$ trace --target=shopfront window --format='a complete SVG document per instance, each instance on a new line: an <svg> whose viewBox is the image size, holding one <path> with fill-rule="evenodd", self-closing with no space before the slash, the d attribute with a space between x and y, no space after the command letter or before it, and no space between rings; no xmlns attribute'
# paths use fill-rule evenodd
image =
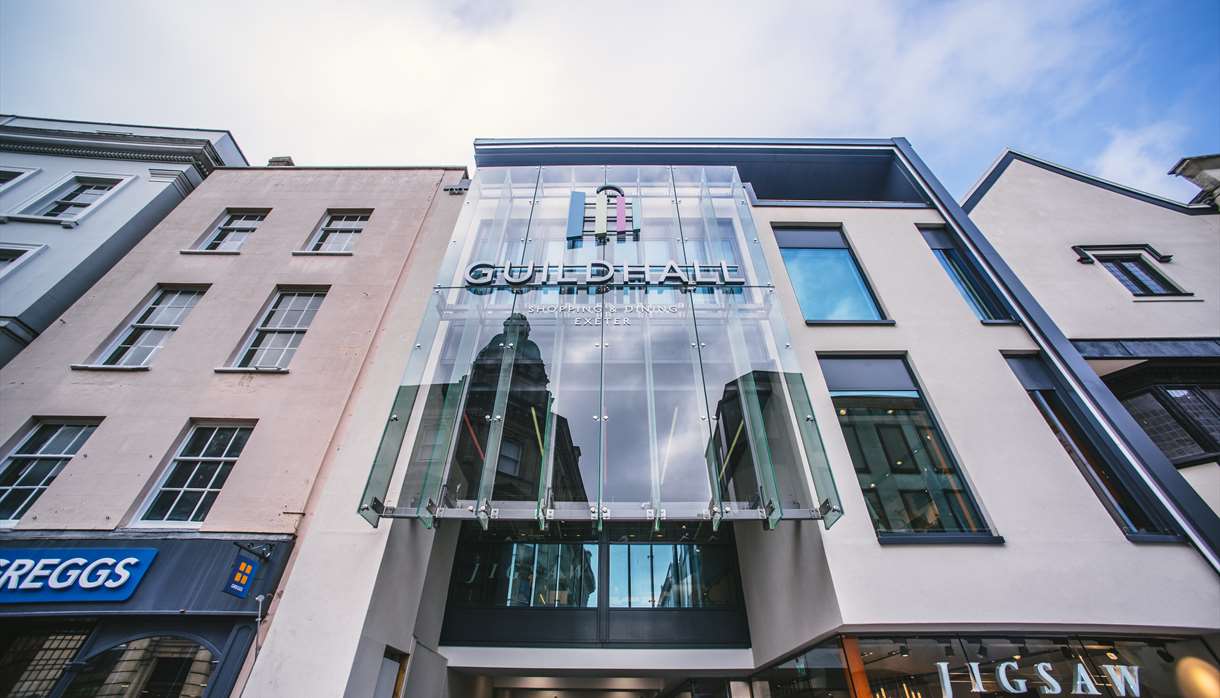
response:
<svg viewBox="0 0 1220 698"><path fill-rule="evenodd" d="M91 623L42 623L34 621L9 621L0 626L0 696L16 698L37 698L48 695L62 676L64 669L74 658L87 639L93 627Z"/></svg>
<svg viewBox="0 0 1220 698"><path fill-rule="evenodd" d="M204 694L215 665L211 651L185 638L162 636L135 640L118 645L92 657L79 671L63 694L64 698L90 698L109 695L136 696L143 698L199 698Z"/></svg>
<svg viewBox="0 0 1220 698"><path fill-rule="evenodd" d="M815 698L849 696L860 698L951 698L1026 695L1091 695L1106 698L1169 698L1212 698L1220 688L1220 671L1215 654L1199 639L1102 639L1077 636L946 636L870 637L841 636L753 676L754 695L769 698Z"/></svg>

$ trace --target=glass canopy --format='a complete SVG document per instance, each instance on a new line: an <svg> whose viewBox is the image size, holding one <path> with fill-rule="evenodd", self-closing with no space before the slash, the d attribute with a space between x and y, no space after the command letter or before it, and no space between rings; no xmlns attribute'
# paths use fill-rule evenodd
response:
<svg viewBox="0 0 1220 698"><path fill-rule="evenodd" d="M806 389L735 167L568 167L482 168L474 179L422 318L359 508L374 526L381 517L415 517L430 527L436 519L533 520L542 529L551 520L632 521L756 519L773 528L783 518L816 518L829 527L842 513Z"/></svg>

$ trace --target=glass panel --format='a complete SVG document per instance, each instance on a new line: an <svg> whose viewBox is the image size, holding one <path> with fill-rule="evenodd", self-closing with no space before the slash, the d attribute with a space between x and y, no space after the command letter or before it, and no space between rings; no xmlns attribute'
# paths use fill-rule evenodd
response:
<svg viewBox="0 0 1220 698"><path fill-rule="evenodd" d="M957 249L934 249L934 254L963 298L978 318L991 320L1006 319L1008 314L990 291L980 287L984 283L970 270Z"/></svg>
<svg viewBox="0 0 1220 698"><path fill-rule="evenodd" d="M829 248L783 248L781 254L805 319L816 321L847 321L880 320L881 315L850 250Z"/></svg>
<svg viewBox="0 0 1220 698"><path fill-rule="evenodd" d="M1198 427L1212 439L1220 442L1220 415L1196 389L1190 388L1166 388L1166 393L1193 422Z"/></svg>
<svg viewBox="0 0 1220 698"><path fill-rule="evenodd" d="M601 387L602 295L586 293L560 293L556 287L527 290L516 299L517 315L520 320L493 495L495 501L512 501L576 503L585 508L597 502L601 443Z"/></svg>
<svg viewBox="0 0 1220 698"><path fill-rule="evenodd" d="M598 545L590 540L592 533L591 525L556 524L547 535L525 528L506 530L504 526L524 524L503 524L486 533L476 526L464 526L455 555L447 603L457 607L476 608L516 607L551 608L592 608L597 607Z"/></svg>
<svg viewBox="0 0 1220 698"><path fill-rule="evenodd" d="M707 512L711 496L705 452L709 432L689 294L678 289L615 287L605 295L604 341L605 389L606 474L603 483L603 502L612 503L610 517L640 517L642 509L658 509L662 503L676 515L680 512Z"/></svg>
<svg viewBox="0 0 1220 698"><path fill-rule="evenodd" d="M881 508L872 512L875 529L885 532L980 532L988 530L973 501L931 417L918 393L832 392L832 399L842 426L853 431L857 445L852 457L862 459L854 463L862 490Z"/></svg>
<svg viewBox="0 0 1220 698"><path fill-rule="evenodd" d="M1214 654L1198 639L1106 639L1086 638L1079 642L1094 668L1092 675L1098 687L1114 695L1138 696L1142 698L1204 698L1220 694L1220 667ZM1065 694L1069 683L1065 681Z"/></svg>
<svg viewBox="0 0 1220 698"><path fill-rule="evenodd" d="M1139 259L1131 259L1120 262L1123 268L1143 286L1147 289L1145 293L1154 294L1166 294L1174 291L1147 263Z"/></svg>
<svg viewBox="0 0 1220 698"><path fill-rule="evenodd" d="M847 667L838 639L832 639L787 661L762 671L753 678L754 695L772 698L854 698L849 683ZM884 698L936 698L939 694L933 692L923 696L888 695ZM875 693L871 698L881 698L881 693ZM866 693L863 698L871 697Z"/></svg>
<svg viewBox="0 0 1220 698"><path fill-rule="evenodd" d="M1122 400L1123 404L1147 434L1171 461L1204 454L1204 450L1176 420L1150 391Z"/></svg>
<svg viewBox="0 0 1220 698"><path fill-rule="evenodd" d="M4 638L3 650L0 654L0 694L12 698L39 698L51 695L56 684L87 639L92 629L92 623L75 621L52 621L46 622L29 619L10 619L0 632L0 637Z"/></svg>

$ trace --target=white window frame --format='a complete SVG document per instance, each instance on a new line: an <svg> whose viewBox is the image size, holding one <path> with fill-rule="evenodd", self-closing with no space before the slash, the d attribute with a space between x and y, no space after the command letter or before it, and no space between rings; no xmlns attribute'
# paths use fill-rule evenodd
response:
<svg viewBox="0 0 1220 698"><path fill-rule="evenodd" d="M192 419L178 437L171 450L160 466L154 483L141 501L127 525L128 528L186 530L198 530L207 519L207 514L202 521L149 521L142 519L164 487L183 451L198 428L229 427L243 427L251 429L251 437L258 420ZM240 453L233 461L234 469L241 457ZM242 452L250 445L248 439ZM218 492L223 490L224 484ZM232 471L228 477L232 477Z"/></svg>
<svg viewBox="0 0 1220 698"><path fill-rule="evenodd" d="M164 344L146 358L143 364L119 364L107 365L102 362L109 356L138 324L143 325L142 329L160 329L174 332L181 327L190 313L203 298L209 288L207 285L189 284L173 284L167 283L157 285L150 293L145 295L134 311L128 314L118 328L110 334L99 350L90 355L88 364L74 366L80 368L94 368L112 370L147 370L159 351L164 348ZM137 320L163 292L194 292L198 294L195 302L186 312L178 325L146 323L137 323Z"/></svg>
<svg viewBox="0 0 1220 698"><path fill-rule="evenodd" d="M264 218L256 223L247 237L257 232L258 228L264 223L266 218L271 212L271 208L245 207L226 207L209 227L206 233L195 241L191 248L180 251L189 254L210 254L229 255L240 254L241 248L245 243L245 239L238 248L233 250L207 249L207 246L215 240L225 225L232 216L249 215L259 215Z"/></svg>
<svg viewBox="0 0 1220 698"><path fill-rule="evenodd" d="M271 295L261 308L254 322L248 329L238 349L223 368L216 369L221 372L251 372L286 373L290 371L287 366L241 366L240 362L258 337L275 306L277 300L284 294L319 294L323 296L323 303L330 291L330 286L277 286ZM309 325L303 329L269 328L284 333L291 331L301 333L302 339L307 334L321 309L321 303ZM300 344L293 351L293 360L300 349Z"/></svg>
<svg viewBox="0 0 1220 698"><path fill-rule="evenodd" d="M326 211L307 240L303 249L294 251L296 255L318 255L349 256L354 254L355 241L345 250L323 250L314 248L321 243L322 237L328 230L341 233L354 231L350 229L337 228L327 225L334 217L345 216L362 216L367 217L358 230L354 230L356 237L362 235L372 217L374 209L359 209L333 208Z"/></svg>
<svg viewBox="0 0 1220 698"><path fill-rule="evenodd" d="M3 473L9 461L19 454L19 449L27 443L37 432L42 426L53 425L58 427L67 426L94 426L94 433L101 423L101 419L96 419L76 417L39 417L32 420L7 442L0 464L0 473ZM81 443L76 452L68 456L65 464L56 475L56 480L85 445L90 437L86 437L86 441ZM13 519L0 519L0 529L15 527L23 519L15 518ZM62 458L62 454L38 454L39 458L47 459ZM42 488L31 507L46 493L53 482ZM23 454L19 457L29 457L30 454Z"/></svg>
<svg viewBox="0 0 1220 698"><path fill-rule="evenodd" d="M0 250L8 250L21 251L22 253L17 259L0 269L0 281L20 267L30 261L30 260L48 246L44 244L37 245L18 243L0 242Z"/></svg>
<svg viewBox="0 0 1220 698"><path fill-rule="evenodd" d="M0 195L20 184L41 170L40 168L33 168L4 165L0 165L0 171L18 172L18 176L12 180L6 183L0 184Z"/></svg>
<svg viewBox="0 0 1220 698"><path fill-rule="evenodd" d="M134 175L123 175L111 173L75 171L66 175L49 187L45 188L37 194L23 201L3 216L3 221L41 222L61 225L66 228L74 228L84 219L98 209L128 184L138 177ZM90 179L95 180L112 180L116 183L105 193L75 216L70 218L53 217L30 213L43 207L69 188Z"/></svg>

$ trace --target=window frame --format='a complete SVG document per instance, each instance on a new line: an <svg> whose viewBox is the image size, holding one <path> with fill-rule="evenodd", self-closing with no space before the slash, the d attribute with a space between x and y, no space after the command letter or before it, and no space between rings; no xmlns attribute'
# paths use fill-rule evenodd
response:
<svg viewBox="0 0 1220 698"><path fill-rule="evenodd" d="M771 228L789 284L793 291L804 322L807 326L826 325L894 325L895 321L890 317L877 292L876 287L847 234L846 227L840 223L830 223L772 222ZM788 268L787 262L783 260L783 252L787 249L840 249L845 250L850 260L868 299L877 313L878 318L850 319L811 319L801 305L800 294ZM794 244L781 241L785 234L801 231L837 232L840 245L819 244Z"/></svg>
<svg viewBox="0 0 1220 698"><path fill-rule="evenodd" d="M1152 384L1121 396L1120 400L1125 405L1126 400L1145 394L1150 394L1179 426L1187 433L1204 452L1197 455L1175 459L1170 459L1175 467L1180 468L1212 462L1220 462L1220 439L1214 437L1198 424L1197 420L1178 404L1178 401L1168 394L1170 390L1190 390L1203 400L1204 406L1208 408L1220 419L1220 406L1204 390L1220 388L1220 382L1212 383L1167 382Z"/></svg>
<svg viewBox="0 0 1220 698"><path fill-rule="evenodd" d="M63 459L67 461L58 470L50 482L45 482L34 488L38 491L28 504L23 504L28 512L44 494L85 445L102 422L102 418L80 417L35 417L27 422L23 429L18 431L4 443L3 458L0 458L0 476L1 478L15 458L27 458L48 460L55 459ZM78 446L76 451L64 458L64 454L25 453L20 450L35 436L40 428L53 425L58 428L69 426L89 426L94 428ZM20 522L26 512L20 517L0 520L0 529L14 527ZM7 486L0 490L5 496L14 486Z"/></svg>
<svg viewBox="0 0 1220 698"><path fill-rule="evenodd" d="M294 255L349 256L354 255L355 241L364 231L371 219L374 209L370 208L333 208L327 210L312 231L303 248L293 251ZM330 235L337 233L349 233L354 235L349 245L343 249L321 249ZM344 228L331 225L336 217L355 216L364 218L360 223L359 228Z"/></svg>
<svg viewBox="0 0 1220 698"><path fill-rule="evenodd" d="M242 360L262 332L277 333L295 333L301 335L301 342L312 327L317 315L321 311L322 303L329 294L330 286L286 285L277 286L264 304L247 330L237 350L223 368L217 370L223 372L289 373L289 366L241 366ZM277 301L286 294L317 294L323 297L309 324L302 329L264 328L264 325L274 311ZM293 359L300 347L300 342L293 350Z"/></svg>
<svg viewBox="0 0 1220 698"><path fill-rule="evenodd" d="M1011 306L979 265L977 259L973 258L949 229L944 226L916 226L936 259L964 301L978 320L984 324L1013 324L1017 322Z"/></svg>
<svg viewBox="0 0 1220 698"><path fill-rule="evenodd" d="M171 448L160 464L151 485L134 510L127 523L127 528L139 528L191 530L201 528L214 506L215 498L201 521L192 521L144 520L145 516L165 486L184 450L197 430L201 428L250 428L250 433L242 449L242 453L249 446L249 442L258 423L258 419L215 419L201 418L189 420L185 429L180 432ZM217 497L232 476L232 468L225 481L217 491ZM240 452L231 462L234 469L242 455ZM187 457L188 460L200 461L203 457ZM229 460L223 457L217 457L212 460L222 461ZM177 489L181 492L187 489L185 485ZM210 489L204 488L205 493Z"/></svg>
<svg viewBox="0 0 1220 698"><path fill-rule="evenodd" d="M970 477L950 438L941 418L918 377L907 354L820 352L816 355L821 368L825 360L845 359L895 361L902 366L910 385L895 385L889 388L873 387L859 387L837 388L830 386L831 380L826 378L830 397L872 394L881 395L888 393L896 397L912 397L917 399L926 413L930 425L944 450L942 455L953 469L947 471L934 466L931 472L937 475L953 475L957 481L956 488L944 487L943 492L958 493L972 508L979 521L979 530L961 531L878 530L870 515L870 522L880 544L965 543L1003 544L1005 539L996 530L977 493L977 487ZM866 466L862 470L851 456L853 449L847 443L841 420L840 406L834 405L835 423L844 439L844 444L857 476L855 489L861 493L867 511L871 504L859 479L860 475L873 472ZM892 526L883 501L880 514L887 524ZM899 501L905 507L905 498ZM859 450L863 456L862 446Z"/></svg>
<svg viewBox="0 0 1220 698"><path fill-rule="evenodd" d="M254 234L265 221L272 209L265 207L227 207L222 212L213 222L205 233L187 250L182 250L182 253L231 255L240 254L242 248L250 236ZM208 246L216 242L222 233L230 228L248 228L246 235L235 249L209 249ZM251 226L233 226L227 225L234 216L251 216L253 215L262 216Z"/></svg>
<svg viewBox="0 0 1220 698"><path fill-rule="evenodd" d="M1127 253L1122 252L1094 255L1095 259L1114 281L1136 298L1187 296L1194 295L1184 291L1157 267L1140 251L1133 250ZM1125 267L1116 268L1112 265L1121 265L1125 263L1133 263L1140 267L1145 274L1165 287L1165 291L1154 290L1134 273L1127 271ZM1130 283L1142 289L1138 292L1130 287L1119 276L1120 272Z"/></svg>
<svg viewBox="0 0 1220 698"><path fill-rule="evenodd" d="M39 168L34 168L5 165L0 166L0 171L13 172L18 175L10 180L0 184L0 195L14 188L34 175L42 170Z"/></svg>
<svg viewBox="0 0 1220 698"><path fill-rule="evenodd" d="M114 196L138 176L84 171L74 171L67 174L50 186L12 208L4 217L8 220L57 224L65 228L73 228ZM32 213L42 209L82 183L90 183L86 180L112 181L113 185L104 193L88 205L82 208L80 213L69 218Z"/></svg>
<svg viewBox="0 0 1220 698"><path fill-rule="evenodd" d="M0 250L7 250L20 251L21 254L11 262L0 268L0 281L17 269L29 262L32 258L48 246L44 244L31 244L4 242L0 242Z"/></svg>
<svg viewBox="0 0 1220 698"><path fill-rule="evenodd" d="M110 334L102 345L90 355L88 364L75 366L79 368L93 368L115 370L145 370L149 368L152 360L164 346L164 342L155 350L141 364L105 363L107 358L118 349L122 342L136 329L147 330L169 330L172 334L184 324L191 311L201 302L211 285L201 284L173 284L168 283L157 285L150 293L146 294L133 311L127 314L120 325ZM177 325L171 325L156 323L141 323L137 321L164 293L193 292L197 296L194 302L186 311ZM169 336L164 340L168 342Z"/></svg>

